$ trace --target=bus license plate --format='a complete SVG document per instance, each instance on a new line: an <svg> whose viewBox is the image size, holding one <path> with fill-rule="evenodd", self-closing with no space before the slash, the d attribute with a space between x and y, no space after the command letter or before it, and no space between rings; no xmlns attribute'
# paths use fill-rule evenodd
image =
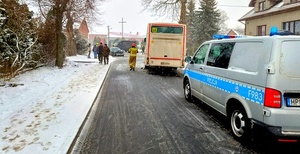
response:
<svg viewBox="0 0 300 154"><path fill-rule="evenodd" d="M287 101L287 105L293 107L298 106L296 107L300 107L300 98L288 98Z"/></svg>
<svg viewBox="0 0 300 154"><path fill-rule="evenodd" d="M170 63L166 62L161 62L161 65L170 65Z"/></svg>

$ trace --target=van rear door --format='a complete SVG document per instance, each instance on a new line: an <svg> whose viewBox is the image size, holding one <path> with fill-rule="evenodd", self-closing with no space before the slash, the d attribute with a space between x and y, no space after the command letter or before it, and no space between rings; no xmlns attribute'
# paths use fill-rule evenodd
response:
<svg viewBox="0 0 300 154"><path fill-rule="evenodd" d="M275 72L275 75L270 74L267 87L269 86L282 92L282 94L289 93L299 94L299 101L300 99L300 68L299 70L300 62L300 38L297 39L299 40L293 39L285 40L279 40L276 44L280 44L280 48L278 45L275 49L279 49L281 51L274 51L279 54L281 54L276 56L278 60L278 72L279 73ZM293 104L286 104L286 103L283 105L290 106L296 106L300 107L300 101L299 103ZM275 58L275 64L277 60ZM273 82L275 83L270 83Z"/></svg>
<svg viewBox="0 0 300 154"><path fill-rule="evenodd" d="M295 37L284 37L276 39L273 54L273 60L271 60L275 69L271 70L268 76L267 87L275 89L281 92L282 99L281 108L267 108L265 109L271 112L271 117L264 117L264 122L269 125L278 126L282 127L282 131L298 132L300 135L300 125L299 121L300 113L300 68L299 70L300 62L300 37L293 36Z"/></svg>

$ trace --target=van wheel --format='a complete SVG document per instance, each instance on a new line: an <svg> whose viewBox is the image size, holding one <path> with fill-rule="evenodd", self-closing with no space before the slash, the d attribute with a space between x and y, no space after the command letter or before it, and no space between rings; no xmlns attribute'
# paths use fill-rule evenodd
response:
<svg viewBox="0 0 300 154"><path fill-rule="evenodd" d="M188 101L192 101L191 90L190 84L188 80L185 80L184 85L184 95L186 100Z"/></svg>
<svg viewBox="0 0 300 154"><path fill-rule="evenodd" d="M234 111L231 113L230 120L231 129L234 137L238 140L241 141L247 141L250 137L250 120L249 120L245 111L242 107L238 107L232 110Z"/></svg>

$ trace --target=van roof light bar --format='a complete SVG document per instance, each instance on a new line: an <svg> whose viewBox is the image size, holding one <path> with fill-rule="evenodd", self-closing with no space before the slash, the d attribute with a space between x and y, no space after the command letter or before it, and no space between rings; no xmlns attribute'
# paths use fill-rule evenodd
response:
<svg viewBox="0 0 300 154"><path fill-rule="evenodd" d="M270 36L277 35L296 35L290 31L286 30L277 30L279 29L275 26L272 26L270 30Z"/></svg>
<svg viewBox="0 0 300 154"><path fill-rule="evenodd" d="M213 39L224 39L239 38L243 38L247 36L239 35L230 35L218 34L214 34L213 37Z"/></svg>

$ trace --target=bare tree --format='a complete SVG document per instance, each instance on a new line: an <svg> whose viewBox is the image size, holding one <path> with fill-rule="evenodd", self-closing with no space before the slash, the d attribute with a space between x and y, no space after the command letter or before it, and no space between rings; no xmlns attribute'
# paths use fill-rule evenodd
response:
<svg viewBox="0 0 300 154"><path fill-rule="evenodd" d="M150 11L155 12L154 15L157 16L165 16L165 15L170 17L174 20L177 20L179 23L186 24L186 9L187 0L141 0L142 6L144 6L144 10L152 10Z"/></svg>
<svg viewBox="0 0 300 154"><path fill-rule="evenodd" d="M218 25L220 28L219 33L225 34L228 33L229 29L228 27L228 23L229 17L228 17L226 12L224 10L220 10L220 19L218 23Z"/></svg>
<svg viewBox="0 0 300 154"><path fill-rule="evenodd" d="M53 8L54 12L55 20L55 39L56 41L54 45L56 52L56 58L55 65L61 68L62 67L63 67L64 60L65 56L63 48L64 46L64 37L62 31L63 13L66 11L67 5L70 0L65 0L63 1L59 0L55 0Z"/></svg>
<svg viewBox="0 0 300 154"><path fill-rule="evenodd" d="M80 21L85 18L93 17L93 12L98 12L95 10L98 3L95 2L106 1L104 0L37 0L37 4L38 4L41 15L44 17L45 21L50 23L53 22L53 24L48 25L53 25L54 37L53 46L53 50L55 51L56 55L55 65L59 67L63 67L64 57L65 59L65 53L64 49L67 49L67 55L74 55L76 52L76 46L74 40L74 33L73 26L75 22ZM66 32L66 40L65 37L64 32ZM63 27L66 26L66 28Z"/></svg>
<svg viewBox="0 0 300 154"><path fill-rule="evenodd" d="M186 24L186 13L187 13L186 9L187 5L186 7L187 1L188 0L180 0L181 4L180 14L180 18L179 23L184 24Z"/></svg>
<svg viewBox="0 0 300 154"><path fill-rule="evenodd" d="M66 53L69 57L70 56L76 55L76 43L74 39L74 34L73 25L74 23L72 15L71 17L71 12L69 9L66 14L67 21L66 26L66 32L67 40L66 49Z"/></svg>
<svg viewBox="0 0 300 154"><path fill-rule="evenodd" d="M233 29L237 32L238 32L239 35L244 35L245 28L242 26L237 26Z"/></svg>
<svg viewBox="0 0 300 154"><path fill-rule="evenodd" d="M198 28L195 25L194 21L195 19L195 0L191 0L188 2L187 9L187 24L186 22L187 28L187 34L186 39L187 39L186 43L187 49L186 54L188 55L192 55L195 50L198 46L198 45L195 40L196 40L193 36L192 38L193 29Z"/></svg>
<svg viewBox="0 0 300 154"><path fill-rule="evenodd" d="M66 12L66 20L67 18L66 27L66 33L67 39L66 50L66 54L70 56L75 55L76 55L76 43L74 37L74 23L79 23L83 21L83 19L90 21L91 20L95 19L96 15L100 15L102 14L98 11L97 10L97 6L101 5L100 4L99 2L105 1L103 0L71 0L68 4Z"/></svg>

